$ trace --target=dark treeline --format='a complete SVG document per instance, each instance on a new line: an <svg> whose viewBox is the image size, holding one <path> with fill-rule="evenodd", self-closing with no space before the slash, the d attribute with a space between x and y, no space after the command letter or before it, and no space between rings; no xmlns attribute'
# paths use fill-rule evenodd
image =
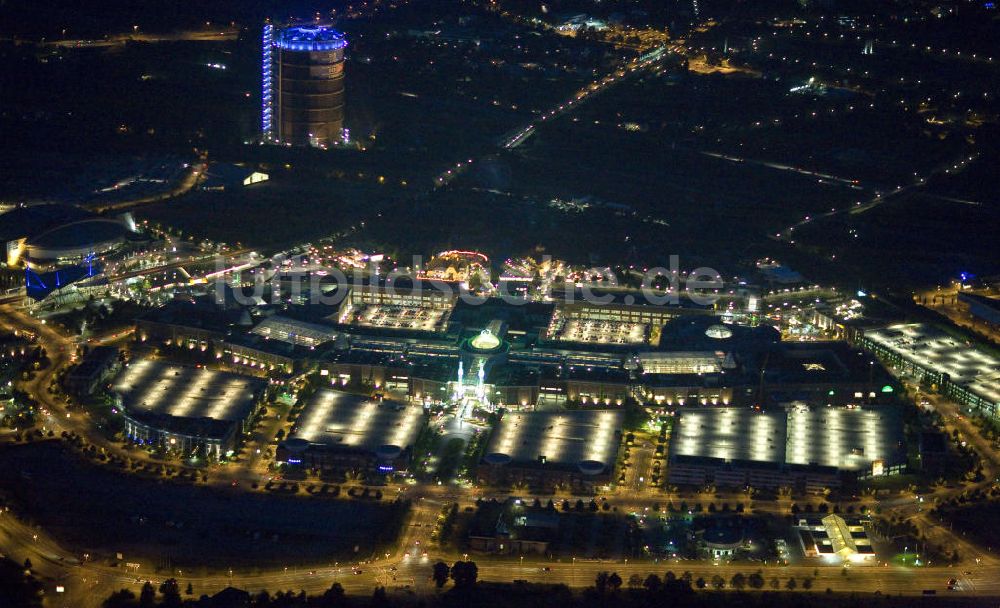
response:
<svg viewBox="0 0 1000 608"><path fill-rule="evenodd" d="M196 599L190 583L183 591L177 580L169 579L156 588L148 582L138 595L128 590L117 591L104 602L104 608L178 608L186 606L209 608L388 608L416 606L422 608L490 608L498 606L517 606L521 608L605 608L609 606L628 608L650 608L668 605L680 608L708 608L737 606L741 608L811 608L820 600L826 608L883 608L933 606L937 608L981 605L982 598L888 596L879 594L838 594L813 588L810 579L766 577L760 572L749 575L737 574L729 581L715 575L711 580L693 579L688 572L679 576L669 571L662 577L653 573L644 578L634 575L626 581L615 572L603 572L597 575L593 586L576 593L564 584L501 583L479 582L476 563L460 561L451 566L441 562L434 565L430 577L436 588L435 595L417 596L406 590L395 592L378 586L370 596L349 596L336 581L326 592L314 595L288 590L252 594L231 587L213 596L203 595Z"/></svg>

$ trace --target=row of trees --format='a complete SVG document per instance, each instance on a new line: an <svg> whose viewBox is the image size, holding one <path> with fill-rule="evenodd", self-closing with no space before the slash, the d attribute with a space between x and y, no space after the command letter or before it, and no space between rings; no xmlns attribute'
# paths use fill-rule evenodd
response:
<svg viewBox="0 0 1000 608"><path fill-rule="evenodd" d="M474 561L456 561L454 565L450 567L443 561L439 561L433 565L432 578L437 588L442 589L450 578L454 583L455 589L467 589L471 588L476 584L478 577L478 568Z"/></svg>
<svg viewBox="0 0 1000 608"><path fill-rule="evenodd" d="M663 578L653 572L644 578L638 574L631 575L627 583L629 589L634 590L644 589L651 594L665 592L676 594L692 593L693 588L705 589L710 587L717 590L728 588L738 590L751 589L760 590L767 586L774 590L785 589L791 591L798 589L810 590L813 585L813 578L803 577L800 583L795 577L788 578L783 585L779 577L773 577L769 580L765 579L762 570L750 574L736 573L728 581L720 575L716 575L707 580L702 577L694 578L691 572L686 571L679 577L671 571L667 571ZM600 572L595 579L595 590L599 594L617 593L623 585L623 579L615 572Z"/></svg>

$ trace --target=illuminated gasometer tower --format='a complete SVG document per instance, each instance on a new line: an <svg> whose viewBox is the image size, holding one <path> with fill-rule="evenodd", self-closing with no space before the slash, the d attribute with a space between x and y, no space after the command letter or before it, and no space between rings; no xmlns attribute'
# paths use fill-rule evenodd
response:
<svg viewBox="0 0 1000 608"><path fill-rule="evenodd" d="M292 26L281 28L266 23L263 30L262 101L262 133L264 142L288 145L326 147L340 143L344 137L344 52L347 42L343 33L326 26Z"/></svg>

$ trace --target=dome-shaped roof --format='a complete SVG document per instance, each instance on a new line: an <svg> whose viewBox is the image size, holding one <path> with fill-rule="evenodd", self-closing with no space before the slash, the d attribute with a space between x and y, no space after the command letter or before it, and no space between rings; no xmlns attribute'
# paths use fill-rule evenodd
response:
<svg viewBox="0 0 1000 608"><path fill-rule="evenodd" d="M717 548L729 548L741 544L743 539L743 534L742 529L738 526L714 526L705 530L703 537L704 542L710 547Z"/></svg>
<svg viewBox="0 0 1000 608"><path fill-rule="evenodd" d="M378 447L375 451L376 457L381 460L386 461L394 460L400 456L402 452L402 448L396 445L386 444Z"/></svg>
<svg viewBox="0 0 1000 608"><path fill-rule="evenodd" d="M498 466L509 464L512 459L510 456L504 453L495 452L486 455L483 460L488 464Z"/></svg>
<svg viewBox="0 0 1000 608"><path fill-rule="evenodd" d="M501 343L499 338L493 334L490 330L485 329L470 340L470 346L474 349L480 351L491 351L499 347Z"/></svg>
<svg viewBox="0 0 1000 608"><path fill-rule="evenodd" d="M602 473L605 469L605 464L602 462L594 460L584 460L577 464L580 472L586 475L597 475Z"/></svg>
<svg viewBox="0 0 1000 608"><path fill-rule="evenodd" d="M288 438L281 444L290 452L298 453L303 451L309 447L310 442L301 438Z"/></svg>
<svg viewBox="0 0 1000 608"><path fill-rule="evenodd" d="M732 330L725 326L720 324L713 324L705 330L705 336L715 339L726 339L731 338L733 334Z"/></svg>

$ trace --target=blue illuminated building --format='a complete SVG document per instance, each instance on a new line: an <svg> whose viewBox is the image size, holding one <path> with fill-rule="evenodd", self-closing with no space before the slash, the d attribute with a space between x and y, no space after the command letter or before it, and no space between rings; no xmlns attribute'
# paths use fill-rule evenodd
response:
<svg viewBox="0 0 1000 608"><path fill-rule="evenodd" d="M326 26L299 26L279 27L268 24L263 27L262 45L262 140L268 143L326 148L343 141L344 91L344 51L348 43L343 33Z"/></svg>

